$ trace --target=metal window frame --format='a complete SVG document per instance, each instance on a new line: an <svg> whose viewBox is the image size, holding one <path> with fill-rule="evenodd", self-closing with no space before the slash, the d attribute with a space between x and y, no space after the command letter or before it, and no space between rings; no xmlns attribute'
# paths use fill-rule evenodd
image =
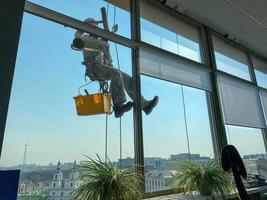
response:
<svg viewBox="0 0 267 200"><path fill-rule="evenodd" d="M215 55L212 40L211 30L207 27L205 27L205 34L206 38L205 49L207 56L208 61L210 66L212 70L211 80L212 84L212 90L213 92L209 95L208 99L209 105L209 112L212 124L211 125L213 128L214 132L212 133L214 136L215 141L213 141L214 143L217 158L220 158L220 156L222 149L226 144L227 146L227 141L226 132L223 119L222 105L221 104L219 94L219 87L217 83L217 72Z"/></svg>
<svg viewBox="0 0 267 200"><path fill-rule="evenodd" d="M139 46L139 48L144 48L160 52L162 55L166 55L172 57L172 58L181 60L191 64L199 68L201 68L205 70L210 72L212 70L208 67L210 66L206 63L201 63L190 59L174 53L161 48L155 46L142 41L140 41Z"/></svg>
<svg viewBox="0 0 267 200"><path fill-rule="evenodd" d="M239 50L245 54L247 63L248 70L249 76L250 79L248 80L238 76L234 75L230 73L228 73L220 69L218 69L216 59L214 64L215 66L216 72L220 72L231 75L231 76L239 78L245 81L249 81L250 82L255 83L254 77L252 73L252 68L250 60L250 57L248 52L247 49L246 49L238 44L226 38L221 34L212 30L210 30L212 46L213 52L215 52L215 50L212 38L213 36L219 38L217 39L221 40L228 45L233 47Z"/></svg>
<svg viewBox="0 0 267 200"><path fill-rule="evenodd" d="M207 65L208 61L207 59L207 55L203 47L203 45L205 41L205 30L204 26L200 23L187 16L183 15L172 9L162 4L161 2L153 0L143 0L144 2L145 3L155 8L160 10L162 12L185 23L198 29L200 42L199 40L200 47L201 63L205 65ZM185 58L185 57L173 53L166 50L164 50L171 54ZM143 41L141 42L144 44L149 44ZM162 49L160 48L156 47L159 49ZM140 1L142 0L138 0Z"/></svg>
<svg viewBox="0 0 267 200"><path fill-rule="evenodd" d="M263 87L258 85L257 80L256 72L254 71L258 70L254 67L253 57L257 58L255 59L260 59L267 63L267 58L259 57L259 55L253 53L249 53L249 57L250 61L253 71L255 79L255 82L259 88L267 91L267 87ZM267 73L265 73L266 74L267 76Z"/></svg>
<svg viewBox="0 0 267 200"><path fill-rule="evenodd" d="M133 73L135 97L134 98L135 102L134 111L134 138L135 166L135 170L142 178L141 182L139 186L142 193L143 195L145 192L145 181L144 158L144 153L143 130L142 119L141 96L141 87L140 74L139 51L139 44L138 47L134 49L132 49L132 56L133 62L132 60L133 66L132 64L133 70L132 68ZM131 1L131 26L132 38L136 43L140 44L141 33L140 28L140 1L132 0Z"/></svg>
<svg viewBox="0 0 267 200"><path fill-rule="evenodd" d="M9 105L11 92L14 73L16 61L17 49L18 49L20 33L23 15L23 11L25 0L21 1L6 1L5 3L1 3L0 13L1 15L0 21L0 25L3 29L0 33L0 41L1 45L0 50L0 64L1 68L0 77L0 99L1 97L0 104L0 159L2 150L4 136Z"/></svg>
<svg viewBox="0 0 267 200"><path fill-rule="evenodd" d="M263 60L267 62L267 58L266 58L251 50L247 48L243 45L237 43L224 37L221 33L218 33L218 32L208 28L211 36L213 36L217 37L222 40L229 45L230 45L238 49L246 54L248 62L248 67L250 78L252 80L247 80L242 78L220 70L216 67L216 60L214 56L215 74L216 77L219 74L223 74L234 79L239 80L257 87L258 91L263 90L267 92L267 88L264 88L258 85L254 66L252 56ZM267 128L265 129L261 129L265 147L266 155L267 153ZM211 51L214 55L214 50L212 38L210 38L211 46L212 46ZM226 139L225 140L226 144L228 143L227 140L226 133L225 131L225 135ZM265 115L263 109L262 110L264 117ZM220 104L221 110L222 108Z"/></svg>
<svg viewBox="0 0 267 200"><path fill-rule="evenodd" d="M130 39L87 24L81 21L58 12L54 11L33 3L26 1L25 6L25 12L29 13L59 24L86 32L92 33L109 40L131 48L132 50L132 68L134 80L134 90L136 91L134 111L134 132L135 154L136 172L140 173L144 177L144 165L144 155L143 136L142 123L141 96L140 74L139 57L139 50L142 45L148 45L142 42L141 43L140 24L140 0L131 0L131 18L132 38ZM150 0L143 0L147 3L158 8L163 11L182 21L199 28L200 32L201 51L203 62L203 67L207 67L211 70L212 88L213 92L206 93L212 131L213 145L215 153L215 157L219 157L221 149L227 142L226 132L222 116L222 110L219 99L218 87L216 79L219 72L216 68L216 62L213 49L213 45L211 35L215 35L231 45L232 45L247 53L249 61L249 65L252 81L247 81L241 78L242 82L243 80L257 86L253 64L250 57L253 56L266 60L266 58L251 50L226 38L221 34L191 18L177 12L158 1ZM176 191L171 190L167 191L160 191L152 194L144 193L145 197L164 195L173 193ZM266 152L267 150L267 129L262 130L265 144ZM180 56L164 50L159 50L168 54L183 59L187 59ZM1 108L8 109L8 105L1 105ZM143 193L144 191L144 183L140 187ZM6 84L11 88L12 81ZM230 74L229 74L228 75L234 78L239 78ZM4 128L1 127L0 131L4 133ZM267 90L267 89L256 86L260 89ZM0 143L0 149L2 149L2 144Z"/></svg>
<svg viewBox="0 0 267 200"><path fill-rule="evenodd" d="M92 25L88 24L77 19L63 14L61 13L39 5L28 1L26 1L25 6L25 12L29 13L42 18L55 22L64 26L90 33L97 35L101 37L117 43L131 48L136 48L139 44L133 40L108 31Z"/></svg>

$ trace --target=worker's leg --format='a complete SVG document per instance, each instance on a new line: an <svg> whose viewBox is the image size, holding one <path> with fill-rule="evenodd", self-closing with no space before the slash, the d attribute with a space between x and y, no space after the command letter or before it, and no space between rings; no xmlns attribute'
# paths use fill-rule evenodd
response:
<svg viewBox="0 0 267 200"><path fill-rule="evenodd" d="M134 99L133 83L133 78L127 74L123 72L121 72L124 84L125 89L127 93L130 97L133 101ZM141 94L141 101L142 109L150 102L148 101L147 101Z"/></svg>
<svg viewBox="0 0 267 200"><path fill-rule="evenodd" d="M142 109L147 115L151 113L153 109L157 105L159 100L158 96L156 96L151 100L146 100L141 94L141 103ZM127 74L123 72L121 72L123 78L124 86L128 95L133 99L134 99L133 82L133 81L132 77Z"/></svg>
<svg viewBox="0 0 267 200"><path fill-rule="evenodd" d="M122 76L121 72L117 69L113 67L102 64L98 64L95 66L94 73L94 79L99 80L110 80L111 82L111 89L113 104L116 105L120 105L126 102L126 98L124 90L124 85Z"/></svg>

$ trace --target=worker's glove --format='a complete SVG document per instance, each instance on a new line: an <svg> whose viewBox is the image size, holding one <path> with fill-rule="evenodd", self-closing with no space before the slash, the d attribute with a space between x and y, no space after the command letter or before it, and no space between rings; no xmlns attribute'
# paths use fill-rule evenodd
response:
<svg viewBox="0 0 267 200"><path fill-rule="evenodd" d="M77 50L82 50L83 46L84 48L84 43L82 39L80 38L75 38L73 41L72 45L71 46L72 49Z"/></svg>

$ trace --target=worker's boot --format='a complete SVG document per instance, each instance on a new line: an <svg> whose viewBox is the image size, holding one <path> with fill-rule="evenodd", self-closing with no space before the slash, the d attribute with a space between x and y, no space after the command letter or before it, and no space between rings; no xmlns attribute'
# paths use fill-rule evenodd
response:
<svg viewBox="0 0 267 200"><path fill-rule="evenodd" d="M133 102L130 101L125 104L119 105L114 105L113 108L114 113L116 118L118 118L122 117L124 113L129 111L131 110L133 106Z"/></svg>
<svg viewBox="0 0 267 200"><path fill-rule="evenodd" d="M148 115L152 112L153 108L157 106L159 99L159 98L160 97L156 96L150 101L149 102L143 109L143 110L146 114L147 115Z"/></svg>

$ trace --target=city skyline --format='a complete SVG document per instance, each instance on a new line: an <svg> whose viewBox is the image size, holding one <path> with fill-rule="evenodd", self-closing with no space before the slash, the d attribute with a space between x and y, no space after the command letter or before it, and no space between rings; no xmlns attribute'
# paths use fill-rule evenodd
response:
<svg viewBox="0 0 267 200"><path fill-rule="evenodd" d="M8 166L22 163L23 157L24 144L30 145L26 162L42 164L47 163L56 163L59 159L63 162L71 160L81 160L84 154L94 158L98 154L104 158L105 146L105 115L85 117L77 117L73 97L78 94L77 88L85 83L84 78L84 67L80 64L83 59L81 53L71 50L70 45L74 37L75 30L25 13L23 21L16 66L1 157L0 164ZM141 75L141 87L142 93L148 100L157 94L160 98L159 104L150 116L143 115L144 156L151 157L155 156L166 157L173 152L188 152L188 146L186 136L186 129L182 98L182 89L181 85ZM202 156L213 156L212 134L205 91L183 86L190 149L191 153L199 152ZM265 150L260 129L234 128L230 127L230 141L241 149L241 154L248 153L264 153ZM100 8L108 4L103 1L94 1L95 6L84 9L87 1L81 1L85 4L66 3L63 8L59 4L48 1L36 0L34 2L65 13L83 20L88 17L100 18ZM134 157L134 138L133 111L129 111L122 119L122 149L123 157ZM119 158L120 154L119 129L120 122L111 115L109 119L108 138L108 156L113 161ZM131 75L132 59L130 48L118 45L119 61L118 62L114 43L110 42L110 48L115 68L120 63L121 70ZM130 38L130 16L128 12L118 9L119 34ZM159 39L173 45L174 41L168 40L168 33L161 29L161 37L150 38L142 34L142 40L146 41L150 39L152 42ZM157 32L158 27L148 26L144 23L142 28L147 32ZM89 92L98 92L98 83L91 85ZM192 52L190 45L186 46L190 41L181 46L188 52ZM110 9L110 22L113 18L112 9ZM252 140L254 145L249 145Z"/></svg>
<svg viewBox="0 0 267 200"><path fill-rule="evenodd" d="M24 166L23 161L21 163L14 165L0 165L0 169L9 168L14 168L18 167L22 169L26 166L26 168L40 168L47 167L52 168L60 163L68 168L68 167L71 168L73 163L81 163L87 160L86 156L84 159L80 160L67 161L63 162L59 160L53 163L52 162L43 164L33 163L28 163L26 162ZM154 160L171 161L169 160L176 161L175 156L180 156L178 157L182 158L177 160L189 160L189 153L180 153L176 154L172 154L167 157L161 157L157 156L151 157L144 157L145 163L146 166L146 161L150 160ZM258 153L254 154L251 154L241 155L242 159L247 160L267 159L267 155L264 153ZM190 155L194 157L190 159L192 160L197 159L195 160L207 161L215 159L213 158L215 157L210 157L196 153L191 153ZM117 163L124 162L128 160L130 160L134 162L134 157L124 157L121 159L119 158L116 160L110 162ZM103 160L105 159L103 158L99 157Z"/></svg>

